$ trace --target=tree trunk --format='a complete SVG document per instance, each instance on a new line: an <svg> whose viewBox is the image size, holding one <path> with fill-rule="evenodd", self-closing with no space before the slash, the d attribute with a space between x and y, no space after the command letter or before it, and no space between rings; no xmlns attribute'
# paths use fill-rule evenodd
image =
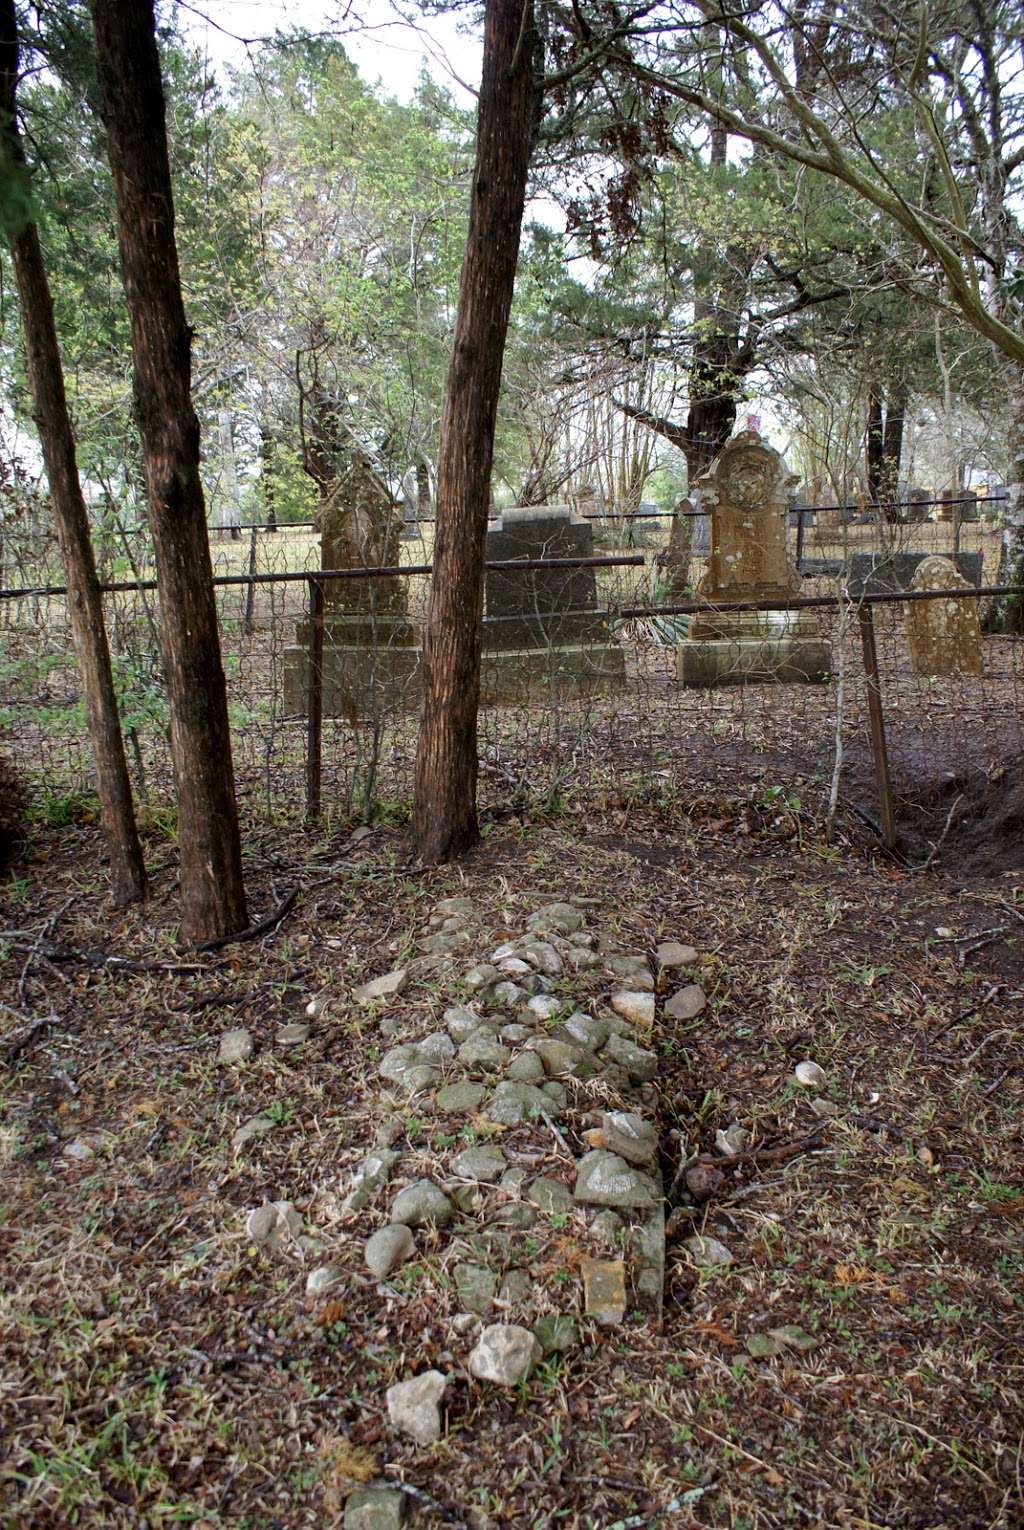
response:
<svg viewBox="0 0 1024 1530"><path fill-rule="evenodd" d="M899 484L907 397L907 388L901 383L897 383L889 391L882 437L881 492L886 508L886 518L892 522L898 521Z"/></svg>
<svg viewBox="0 0 1024 1530"><path fill-rule="evenodd" d="M1009 379L1010 411L1008 438L1009 449L1008 502L1004 517L998 582L1024 587L1024 374L1016 371ZM1004 633L1024 636L1024 596L1013 595L999 602L991 626Z"/></svg>
<svg viewBox="0 0 1024 1530"><path fill-rule="evenodd" d="M417 500L417 514L423 520L429 519L432 507L429 465L425 459L420 459L417 463L415 469Z"/></svg>
<svg viewBox="0 0 1024 1530"><path fill-rule="evenodd" d="M868 502L874 506L880 502L883 484L883 460L884 438L883 402L880 388L871 385L868 392L868 410L865 443L865 472Z"/></svg>
<svg viewBox="0 0 1024 1530"><path fill-rule="evenodd" d="M177 794L183 936L196 941L240 931L247 921L226 696L199 463L199 427L191 397L191 336L184 312L177 255L162 83L155 37L152 0L92 0L101 108L115 188L118 238L132 333L135 405L140 430L160 599L162 655L168 690L172 753Z"/></svg>
<svg viewBox="0 0 1024 1530"><path fill-rule="evenodd" d="M19 56L15 0L0 0L0 141L0 164L6 163L8 189L20 183L26 200L22 216L9 222L8 233L18 292L31 392L66 576L73 642L81 678L97 783L101 822L108 849L113 900L118 907L146 898L147 880L137 829L113 679L100 590L85 504L78 475L74 437L68 409L51 296L36 227L28 211L28 175L18 131L16 102Z"/></svg>
<svg viewBox="0 0 1024 1530"><path fill-rule="evenodd" d="M437 477L434 569L423 643L424 703L417 750L412 836L417 855L431 865L463 853L477 841L477 732L480 680L480 624L483 601L484 554L497 406L508 320L515 280L529 160L540 109L538 43L532 0L486 0L483 66L469 222L451 364L446 386Z"/></svg>

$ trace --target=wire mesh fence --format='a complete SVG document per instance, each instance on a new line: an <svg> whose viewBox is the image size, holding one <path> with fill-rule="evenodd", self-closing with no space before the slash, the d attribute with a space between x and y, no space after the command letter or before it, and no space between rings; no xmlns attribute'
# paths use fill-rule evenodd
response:
<svg viewBox="0 0 1024 1530"><path fill-rule="evenodd" d="M883 827L858 608L876 570L899 554L975 554L959 599L985 611L999 564L999 530L981 521L888 522L829 509L788 527L793 557L801 534L805 593L828 601L800 613L831 656L821 683L778 683L779 675L698 689L680 682L678 656L695 605L666 584L667 519L606 517L596 525L593 608L563 611L530 646L485 648L479 733L481 793L484 810L500 813L540 801L553 807L570 799L704 804L711 815L727 800L743 799L765 814L790 806L790 827L803 815L823 819L836 800ZM330 817L402 816L409 808L419 706L419 634L428 596L431 527L408 530L401 544L400 612L368 613L353 641L350 610L333 613L326 595L322 661L315 658L316 590L331 588L319 568L320 542L313 528L255 529L211 541L217 591L238 789L247 817L305 816L310 806L310 654L321 669L318 804ZM998 783L1018 771L1024 732L1024 643L1016 637L985 635L979 673L923 674L908 646L908 600L898 590L889 601L871 602L880 694L897 824L917 835L924 851L943 831L951 805L990 814ZM49 537L24 535L4 541L5 598L0 601L0 747L43 792L55 796L89 790L92 772L57 548ZM172 782L152 564L145 532L98 549L116 679L135 787L143 804L171 801ZM691 589L703 575L703 555L692 549L687 572ZM852 580L856 558L868 559L868 578ZM507 577L534 577L525 565Z"/></svg>

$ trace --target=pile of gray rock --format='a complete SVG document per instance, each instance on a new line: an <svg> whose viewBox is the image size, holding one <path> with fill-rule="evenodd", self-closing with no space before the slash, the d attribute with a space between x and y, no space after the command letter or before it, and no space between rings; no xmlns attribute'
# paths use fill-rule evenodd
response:
<svg viewBox="0 0 1024 1530"><path fill-rule="evenodd" d="M356 991L390 1007L381 1025L390 1041L378 1069L392 1119L411 1112L436 1119L441 1150L404 1156L383 1143L358 1166L341 1209L373 1224L363 1248L366 1268L385 1283L426 1248L449 1276L451 1351L463 1354L464 1372L503 1388L518 1385L544 1357L575 1347L581 1339L577 1313L602 1326L660 1318L664 1265L664 1217L657 1120L655 1009L658 987L675 989L668 1002L688 1018L706 1003L701 988L678 977L699 959L694 947L667 941L655 955L619 950L613 940L588 929L585 913L570 902L549 904L529 915L524 929L487 950L470 899L448 899L437 906L412 963ZM431 1369L394 1384L386 1397L391 1424L421 1445L439 1438L447 1376ZM432 975L441 967L455 976L453 999L433 1028L408 1036L413 1008L396 1024L392 1000L408 986L409 974Z"/></svg>

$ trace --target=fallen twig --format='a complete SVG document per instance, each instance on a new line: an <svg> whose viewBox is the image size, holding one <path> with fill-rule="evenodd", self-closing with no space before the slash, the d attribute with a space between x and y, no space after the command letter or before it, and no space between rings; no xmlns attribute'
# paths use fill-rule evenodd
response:
<svg viewBox="0 0 1024 1530"><path fill-rule="evenodd" d="M191 974L213 970L212 964L155 962L127 959L110 953L81 951L73 947L37 940L30 945L26 942L14 940L16 948L30 951L30 959L40 959L53 963L63 962L97 968L108 966L131 973L148 973L155 972Z"/></svg>
<svg viewBox="0 0 1024 1530"><path fill-rule="evenodd" d="M36 1018L20 1033L8 1039L4 1049L5 1062L10 1065L30 1047L38 1036L52 1025L60 1023L60 1017L52 1012L48 1016ZM17 1013L5 1006L1 1006L10 1013Z"/></svg>
<svg viewBox="0 0 1024 1530"><path fill-rule="evenodd" d="M923 863L918 866L908 864L908 869L914 872L928 871L939 852L948 834L956 809L964 798L961 792L954 800L950 808L942 831L937 841L933 844L929 854Z"/></svg>
<svg viewBox="0 0 1024 1530"><path fill-rule="evenodd" d="M708 1153L695 1155L682 1162L674 1177L666 1198L671 1202L688 1172L697 1166L712 1168L719 1172L728 1171L746 1164L779 1163L806 1152L815 1150L825 1145L825 1134L820 1131L774 1148L752 1149L736 1154L722 1155Z"/></svg>
<svg viewBox="0 0 1024 1530"><path fill-rule="evenodd" d="M274 911L263 920L240 931L199 943L193 948L200 952L212 952L232 944L251 941L273 930L286 916L296 901L299 888L295 888L280 901Z"/></svg>

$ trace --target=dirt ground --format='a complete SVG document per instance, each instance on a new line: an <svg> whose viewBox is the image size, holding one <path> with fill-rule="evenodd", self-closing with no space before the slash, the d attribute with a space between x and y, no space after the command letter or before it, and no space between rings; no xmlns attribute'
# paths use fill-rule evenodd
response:
<svg viewBox="0 0 1024 1530"><path fill-rule="evenodd" d="M9 1526L340 1526L348 1492L370 1478L405 1484L421 1526L612 1527L1010 1527L1024 1522L1024 1166L1020 1024L1024 1007L1024 874L1019 859L974 860L961 879L953 855L916 874L872 851L854 830L833 847L784 800L700 800L662 813L611 798L545 820L493 820L479 851L461 866L426 873L405 865L399 829L324 837L296 828L256 828L247 835L247 877L256 918L297 888L294 908L266 938L201 957L175 954L174 845L153 830L147 848L156 894L146 912L117 916L106 907L98 830L88 822L41 828L0 894L0 1515ZM245 1212L268 1198L288 1198L315 1225L325 1186L341 1186L380 1128L379 1031L350 1002L351 986L392 966L439 898L468 893L496 935L546 900L586 896L591 923L643 948L672 937L697 945L709 1010L685 1026L659 1020L661 1124L668 1177L683 1154L712 1149L716 1128L740 1122L767 1151L813 1137L808 1151L743 1163L707 1202L673 1209L662 1327L582 1328L583 1345L538 1367L525 1387L506 1393L470 1380L447 1324L429 1251L388 1285L367 1277L355 1221L316 1229L347 1277L324 1298L307 1301L302 1260L259 1253L244 1236ZM431 1364L452 1374L443 1440L423 1450L389 1431L383 1393L392 1381ZM273 1037L316 993L327 1001L310 1041L298 1053L274 1050ZM681 1246L693 1229L718 1236L735 1255L729 1268L698 1271ZM236 1024L254 1032L258 1052L242 1070L216 1067L217 1037ZM831 1114L816 1114L792 1070L807 1057L822 1066ZM809 1347L760 1356L755 1337L787 1323L804 1331ZM232 1151L232 1132L259 1110L276 1128L242 1155ZM429 1139L431 1120L412 1108L401 1127L410 1148ZM930 802L922 844L948 809ZM1020 839L1019 818L991 830Z"/></svg>

